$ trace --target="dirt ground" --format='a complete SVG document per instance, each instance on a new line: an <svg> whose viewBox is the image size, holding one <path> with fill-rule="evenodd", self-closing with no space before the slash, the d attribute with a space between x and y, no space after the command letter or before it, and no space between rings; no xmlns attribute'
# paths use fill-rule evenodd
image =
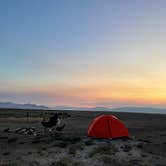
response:
<svg viewBox="0 0 166 166"><path fill-rule="evenodd" d="M128 113L93 112L73 111L58 111L61 112L71 114L71 117L62 117L62 123L65 123L66 125L63 131L59 133L44 132L41 122L44 116L44 111L28 111L30 114L30 118L28 122L26 116L27 110L0 110L0 166L73 166L85 166L89 165L94 166L110 165L121 166L126 166L130 165L133 166L137 165L146 166L166 166L166 115L152 114ZM87 130L93 118L102 114L113 114L123 121L129 130L132 140L120 139L115 140L101 139L93 139L87 137ZM17 134L13 131L20 127L34 127L38 132L36 136L33 135ZM10 131L4 132L5 128L10 128Z"/></svg>

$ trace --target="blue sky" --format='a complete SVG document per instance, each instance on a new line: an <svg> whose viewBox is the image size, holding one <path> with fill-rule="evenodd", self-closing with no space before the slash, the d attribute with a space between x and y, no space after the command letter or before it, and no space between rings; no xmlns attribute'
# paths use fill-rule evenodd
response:
<svg viewBox="0 0 166 166"><path fill-rule="evenodd" d="M166 50L165 46L166 40L166 24L165 20L166 14L166 0L151 0L147 1L141 0L137 1L129 0L106 0L102 1L96 0L86 0L82 1L74 0L69 1L65 0L27 0L0 0L0 60L0 101L28 102L51 105L98 106L105 106L105 103L110 103L109 107L131 105L150 105L165 106L166 98L166 87L165 70Z"/></svg>

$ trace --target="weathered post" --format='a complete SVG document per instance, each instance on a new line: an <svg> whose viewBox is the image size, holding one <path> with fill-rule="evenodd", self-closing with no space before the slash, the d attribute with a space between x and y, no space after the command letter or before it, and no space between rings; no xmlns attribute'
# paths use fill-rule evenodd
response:
<svg viewBox="0 0 166 166"><path fill-rule="evenodd" d="M27 123L29 128L30 126L29 127L30 118L29 120L30 116L29 112L27 112Z"/></svg>
<svg viewBox="0 0 166 166"><path fill-rule="evenodd" d="M44 112L44 116L43 120L45 123L46 119L46 114L48 113ZM44 135L46 135L46 127L44 127Z"/></svg>

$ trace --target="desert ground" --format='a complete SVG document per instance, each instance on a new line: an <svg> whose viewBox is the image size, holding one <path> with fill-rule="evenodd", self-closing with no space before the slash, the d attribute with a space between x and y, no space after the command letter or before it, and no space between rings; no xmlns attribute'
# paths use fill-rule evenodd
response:
<svg viewBox="0 0 166 166"><path fill-rule="evenodd" d="M0 166L90 166L105 166L109 165L116 166L159 166L166 166L166 115L157 114L153 114L109 112L67 111L48 111L24 110L0 109ZM129 130L132 139L117 139L113 140L109 139L93 139L87 137L87 131L90 124L95 117L102 114L113 114L123 121ZM67 124L62 132L54 132L44 131L41 122L43 119L45 112L57 112L68 113L71 117L63 116L61 122ZM15 130L21 127L34 127L37 131L36 135L29 135L22 133L15 133ZM31 117L27 120L26 116L28 111ZM8 130L4 130L8 128Z"/></svg>

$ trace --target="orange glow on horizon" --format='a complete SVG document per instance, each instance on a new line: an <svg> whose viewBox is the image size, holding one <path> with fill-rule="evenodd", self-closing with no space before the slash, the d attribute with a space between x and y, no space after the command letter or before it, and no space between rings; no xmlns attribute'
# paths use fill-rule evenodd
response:
<svg viewBox="0 0 166 166"><path fill-rule="evenodd" d="M102 103L109 102L107 103L112 102L121 103L128 103L138 105L147 105L145 104L153 105L158 104L156 105L161 105L161 106L166 104L166 84L163 83L165 82L155 81L157 82L147 80L141 83L140 85L140 82L112 82L108 85L109 84L98 85L76 86L63 85L59 85L43 86L45 85L29 87L23 86L9 86L12 88L7 87L3 87L3 90L8 90L11 92L19 94L37 94L40 96L45 96L47 97L52 100L47 104L52 105L60 105L81 106L92 107ZM111 104L108 106L111 107Z"/></svg>

